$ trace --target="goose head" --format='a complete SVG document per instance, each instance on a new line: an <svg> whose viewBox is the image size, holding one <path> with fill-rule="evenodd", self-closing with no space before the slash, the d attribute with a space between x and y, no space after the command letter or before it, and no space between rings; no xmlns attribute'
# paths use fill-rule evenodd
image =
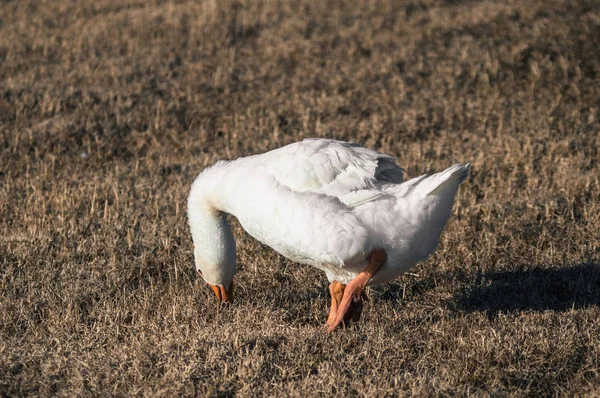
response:
<svg viewBox="0 0 600 398"><path fill-rule="evenodd" d="M204 219L193 224L190 219L190 224L194 241L194 254L196 269L200 275L211 288L215 294L219 302L228 303L232 301L233 297L233 282L236 266L236 253L234 237L227 222L225 214L222 213L215 216L208 215L209 220Z"/></svg>
<svg viewBox="0 0 600 398"><path fill-rule="evenodd" d="M215 198L216 188L207 177L211 174L203 173L197 179L192 187L188 201L188 220L194 244L194 256L196 269L199 274L212 289L220 303L230 303L233 298L233 280L236 268L236 247L234 237L220 202ZM213 187L207 191L206 187Z"/></svg>

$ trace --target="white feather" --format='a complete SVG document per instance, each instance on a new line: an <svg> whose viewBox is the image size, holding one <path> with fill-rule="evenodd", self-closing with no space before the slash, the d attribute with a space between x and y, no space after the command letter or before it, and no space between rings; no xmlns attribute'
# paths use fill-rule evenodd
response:
<svg viewBox="0 0 600 398"><path fill-rule="evenodd" d="M249 234L294 261L314 266L326 272L329 279L347 283L364 269L367 257L374 248L384 249L387 254L387 262L375 275L370 283L378 283L393 279L435 251L441 231L449 218L457 188L467 174L469 166L456 165L441 173L418 177L402 184L404 171L394 163L394 158L354 144L327 139L311 139L289 145L266 153L229 162L219 162L199 175L192 187L188 202L189 221L195 246L196 265L209 284L229 286L235 270L235 247L228 224L222 222L221 211L234 215Z"/></svg>

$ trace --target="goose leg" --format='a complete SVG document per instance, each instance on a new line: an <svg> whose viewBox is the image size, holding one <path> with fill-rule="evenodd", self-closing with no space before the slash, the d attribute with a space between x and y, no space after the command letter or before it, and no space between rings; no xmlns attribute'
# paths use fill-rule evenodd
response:
<svg viewBox="0 0 600 398"><path fill-rule="evenodd" d="M335 319L340 303L341 303L346 286L340 282L335 281L330 284L329 288L331 296L331 305L327 322L327 326L331 326ZM343 318L343 322L357 322L360 318L363 307L363 300L367 301L368 299L364 291L363 291L359 300L353 299L348 310Z"/></svg>
<svg viewBox="0 0 600 398"><path fill-rule="evenodd" d="M342 284L342 282L334 281L330 284L329 288L331 296L331 305L329 315L327 321L327 326L330 326L333 322L337 313L338 308L340 303L341 303L346 285Z"/></svg>
<svg viewBox="0 0 600 398"><path fill-rule="evenodd" d="M374 249L369 256L369 263L366 268L353 279L344 289L342 299L338 306L336 315L332 322L327 322L328 328L328 332L332 332L341 324L350 320L355 320L359 318L362 311L362 300L364 296L364 290L367 284L372 277L381 267L385 263L386 257L385 251L381 249Z"/></svg>

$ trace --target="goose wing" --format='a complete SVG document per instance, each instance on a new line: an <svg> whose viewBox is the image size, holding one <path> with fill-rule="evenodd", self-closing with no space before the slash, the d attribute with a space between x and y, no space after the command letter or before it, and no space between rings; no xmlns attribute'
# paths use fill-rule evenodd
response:
<svg viewBox="0 0 600 398"><path fill-rule="evenodd" d="M357 191L376 187L382 184L398 184L403 182L403 169L395 164L395 158L363 147L357 144L328 139L306 139L301 142L292 144L275 151L276 161L276 166L272 168L273 177L281 184L296 192L310 192L323 194L341 199Z"/></svg>

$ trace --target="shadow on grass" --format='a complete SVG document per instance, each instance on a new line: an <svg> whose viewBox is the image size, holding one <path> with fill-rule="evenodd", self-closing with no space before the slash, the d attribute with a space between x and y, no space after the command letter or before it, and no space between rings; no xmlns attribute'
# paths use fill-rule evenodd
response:
<svg viewBox="0 0 600 398"><path fill-rule="evenodd" d="M370 287L369 294L372 294L377 300L398 302L404 300L409 300L422 295L436 287L436 283L434 278L423 278L421 279L411 280L404 282L399 282L395 281Z"/></svg>
<svg viewBox="0 0 600 398"><path fill-rule="evenodd" d="M488 272L479 275L474 283L455 295L454 304L457 310L469 312L486 311L493 313L521 310L542 311L546 310L565 311L593 306L600 306L600 263L586 263L570 267L542 269L536 268L532 270Z"/></svg>

